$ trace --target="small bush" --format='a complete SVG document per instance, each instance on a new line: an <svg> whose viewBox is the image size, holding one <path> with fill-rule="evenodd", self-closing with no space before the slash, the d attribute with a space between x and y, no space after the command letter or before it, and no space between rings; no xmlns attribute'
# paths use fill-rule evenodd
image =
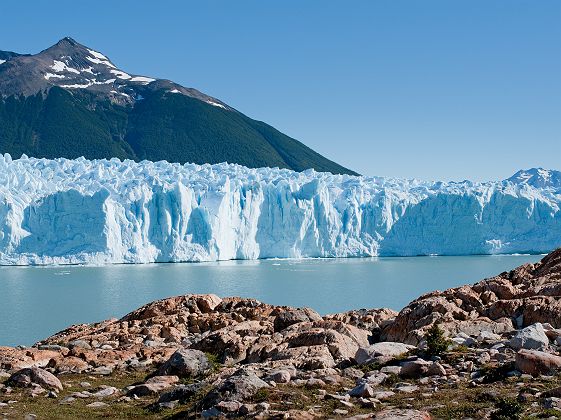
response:
<svg viewBox="0 0 561 420"><path fill-rule="evenodd" d="M206 352L205 354L211 366L211 373L217 372L222 366L220 362L220 358L216 355L211 353Z"/></svg>
<svg viewBox="0 0 561 420"><path fill-rule="evenodd" d="M523 411L523 407L521 403L511 398L501 398L496 405L497 410L491 414L491 420L513 420L520 419L521 415Z"/></svg>
<svg viewBox="0 0 561 420"><path fill-rule="evenodd" d="M451 343L449 339L444 336L444 333L437 323L434 323L427 331L424 337L426 341L427 345L427 351L426 351L429 356L439 356L446 351Z"/></svg>
<svg viewBox="0 0 561 420"><path fill-rule="evenodd" d="M483 376L483 383L492 383L496 382L503 381L508 378L508 373L515 369L515 365L513 361L508 363L502 364L497 366L495 365L487 364L481 367L480 371L480 375Z"/></svg>
<svg viewBox="0 0 561 420"><path fill-rule="evenodd" d="M252 399L255 402L261 402L268 401L270 392L269 389L265 388L260 388L254 395Z"/></svg>

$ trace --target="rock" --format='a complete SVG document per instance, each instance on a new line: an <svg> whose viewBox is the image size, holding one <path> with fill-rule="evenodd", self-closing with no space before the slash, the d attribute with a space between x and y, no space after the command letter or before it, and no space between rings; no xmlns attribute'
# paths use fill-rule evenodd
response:
<svg viewBox="0 0 561 420"><path fill-rule="evenodd" d="M105 403L100 401L96 401L86 405L86 407L93 408L103 408L108 406L109 405Z"/></svg>
<svg viewBox="0 0 561 420"><path fill-rule="evenodd" d="M158 375L177 375L181 377L197 377L206 373L211 369L211 365L206 355L202 351L190 349L178 349L158 370Z"/></svg>
<svg viewBox="0 0 561 420"><path fill-rule="evenodd" d="M386 359L385 362L407 353L415 348L414 346L396 342L379 342L371 345L365 348L359 348L354 357L356 362L361 365L371 363L381 358Z"/></svg>
<svg viewBox="0 0 561 420"><path fill-rule="evenodd" d="M484 331L499 335L514 331L513 319L518 319L521 327L540 322L548 322L555 328L561 328L561 301L558 297L560 294L561 250L556 250L536 264L526 264L511 271L469 286L463 286L443 291L430 292L418 298L402 309L393 322L381 330L380 340L417 344L422 341L426 331L436 322L449 337L455 337L460 331L476 338Z"/></svg>
<svg viewBox="0 0 561 420"><path fill-rule="evenodd" d="M257 409L257 405L255 404L251 404L247 403L241 405L239 411L238 409L238 414L242 415L243 416L247 416L252 413L254 413Z"/></svg>
<svg viewBox="0 0 561 420"><path fill-rule="evenodd" d="M543 407L547 409L557 409L561 408L561 398L553 397L548 397L544 399L543 403Z"/></svg>
<svg viewBox="0 0 561 420"><path fill-rule="evenodd" d="M71 349L75 348L79 348L83 349L90 350L92 349L91 345L87 342L84 340L78 339L76 340L71 341L68 343L68 347Z"/></svg>
<svg viewBox="0 0 561 420"><path fill-rule="evenodd" d="M58 403L62 405L66 405L70 404L76 400L76 398L69 396L68 396L64 398Z"/></svg>
<svg viewBox="0 0 561 420"><path fill-rule="evenodd" d="M92 394L93 397L98 398L105 398L110 396L113 395L118 392L117 388L110 386L108 386Z"/></svg>
<svg viewBox="0 0 561 420"><path fill-rule="evenodd" d="M91 372L91 373L95 375L99 375L106 376L111 375L113 372L113 368L112 368L108 366L100 366L96 368Z"/></svg>
<svg viewBox="0 0 561 420"><path fill-rule="evenodd" d="M370 384L366 382L361 384L360 384L348 392L348 394L352 397L359 398L363 397L366 398L373 397L374 395L374 391Z"/></svg>
<svg viewBox="0 0 561 420"><path fill-rule="evenodd" d="M406 361L401 363L400 366L401 366L400 375L405 378L418 378L426 374L433 363L431 363L421 359L416 360Z"/></svg>
<svg viewBox="0 0 561 420"><path fill-rule="evenodd" d="M409 393L413 393L419 390L419 387L415 385L407 384L398 384L394 389L398 391L398 392Z"/></svg>
<svg viewBox="0 0 561 420"><path fill-rule="evenodd" d="M497 342L501 340L501 336L497 334L495 334L489 331L481 331L477 338L478 342L489 343L493 343Z"/></svg>
<svg viewBox="0 0 561 420"><path fill-rule="evenodd" d="M215 407L223 413L236 413L240 409L242 404L240 402L236 401L219 401L221 402L217 403Z"/></svg>
<svg viewBox="0 0 561 420"><path fill-rule="evenodd" d="M380 369L380 371L383 373L389 375L400 375L401 371L401 366L385 366Z"/></svg>
<svg viewBox="0 0 561 420"><path fill-rule="evenodd" d="M458 345L463 345L469 347L471 347L477 344L477 341L468 335L463 332L460 332L456 337L452 338L452 341Z"/></svg>
<svg viewBox="0 0 561 420"><path fill-rule="evenodd" d="M278 370L271 373L268 378L273 381L277 383L286 383L290 382L291 378L291 373L285 370Z"/></svg>
<svg viewBox="0 0 561 420"><path fill-rule="evenodd" d="M321 316L316 312L311 309L307 308L300 309L298 308L280 307L275 311L271 315L275 316L274 323L274 331L277 332L281 331L294 324L303 322L318 321L322 320Z"/></svg>
<svg viewBox="0 0 561 420"><path fill-rule="evenodd" d="M447 373L444 367L438 362L433 362L429 367L426 373L429 376L446 376Z"/></svg>
<svg viewBox="0 0 561 420"><path fill-rule="evenodd" d="M310 379L306 381L306 386L309 387L314 388L318 388L326 386L326 383L322 380L318 378L310 378Z"/></svg>
<svg viewBox="0 0 561 420"><path fill-rule="evenodd" d="M266 402L261 402L257 404L256 405L256 410L261 412L268 411L270 408L270 404Z"/></svg>
<svg viewBox="0 0 561 420"><path fill-rule="evenodd" d="M158 398L158 403L165 403L173 401L178 401L182 403L187 401L202 390L207 385L203 382L196 383L185 385L181 385L177 386L173 389L161 395L159 399Z"/></svg>
<svg viewBox="0 0 561 420"><path fill-rule="evenodd" d="M157 384L163 386L169 387L179 382L179 377L174 375L168 375L166 376L156 376L152 377L145 381L146 384Z"/></svg>
<svg viewBox="0 0 561 420"><path fill-rule="evenodd" d="M375 391L373 397L374 398L378 400L385 400L390 398L394 396L396 394L392 391Z"/></svg>
<svg viewBox="0 0 561 420"><path fill-rule="evenodd" d="M228 378L217 388L209 393L203 400L203 405L206 407L211 407L215 405L220 401L243 401L252 397L256 392L262 388L269 388L268 384L253 374L232 376Z"/></svg>
<svg viewBox="0 0 561 420"><path fill-rule="evenodd" d="M90 369L90 365L86 362L78 357L70 356L65 356L67 357L53 359L49 362L48 367L53 368L59 373L82 373Z"/></svg>
<svg viewBox="0 0 561 420"><path fill-rule="evenodd" d="M379 420L431 420L432 418L428 412L424 411L408 409L385 409L375 414L374 419Z"/></svg>
<svg viewBox="0 0 561 420"><path fill-rule="evenodd" d="M561 398L561 387L557 387L544 392L543 392L542 396L545 397L554 397Z"/></svg>
<svg viewBox="0 0 561 420"><path fill-rule="evenodd" d="M178 401L172 401L168 402L158 403L158 406L162 409L174 409L177 407L178 403Z"/></svg>
<svg viewBox="0 0 561 420"><path fill-rule="evenodd" d="M507 342L509 346L516 350L523 349L545 350L549 344L549 340L541 323L536 323L517 332L515 336Z"/></svg>
<svg viewBox="0 0 561 420"><path fill-rule="evenodd" d="M176 376L156 376L149 379L143 384L137 385L130 389L127 393L127 395L131 396L135 395L141 397L141 396L154 395L159 393L164 390L169 388L179 381L179 378Z"/></svg>
<svg viewBox="0 0 561 420"><path fill-rule="evenodd" d="M8 383L12 384L16 386L25 387L31 386L35 384L39 385L45 388L57 391L61 391L63 388L62 384L59 379L48 371L35 367L21 369L14 374L8 379Z"/></svg>
<svg viewBox="0 0 561 420"><path fill-rule="evenodd" d="M388 377L386 373L374 371L375 372L369 373L364 377L364 381L368 382L370 385L375 386L382 384Z"/></svg>
<svg viewBox="0 0 561 420"><path fill-rule="evenodd" d="M561 357L548 353L536 350L531 350L521 349L516 355L515 366L518 371L535 376L541 375L547 375L555 373L555 371L561 368Z"/></svg>

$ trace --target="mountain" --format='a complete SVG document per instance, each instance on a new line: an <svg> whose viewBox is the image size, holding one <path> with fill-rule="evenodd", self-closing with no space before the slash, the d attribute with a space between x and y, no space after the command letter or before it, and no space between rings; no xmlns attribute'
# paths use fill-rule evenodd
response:
<svg viewBox="0 0 561 420"><path fill-rule="evenodd" d="M557 190L502 181L449 183L334 175L324 172L297 172L272 168L251 169L238 165L180 165L161 162L75 159L40 160L33 158L12 159L9 155L0 155L0 264L99 263L127 263L201 261L282 257L331 257L494 254L509 253L543 253L561 246L561 196Z"/></svg>
<svg viewBox="0 0 561 420"><path fill-rule="evenodd" d="M59 157L72 158L83 156L89 159L116 157L122 159L202 163L230 162L250 167L279 167L300 171L310 168L320 171L344 174L356 174L322 156L295 139L289 137L267 124L251 119L223 102L194 89L184 87L171 81L130 74L116 67L108 57L69 38L64 38L53 46L35 55L24 55L0 50L0 152L18 156L25 154L36 157L55 158Z"/></svg>
<svg viewBox="0 0 561 420"><path fill-rule="evenodd" d="M541 168L534 168L526 170L520 170L511 177L506 180L516 184L524 184L539 188L550 188L561 189L561 171L549 170Z"/></svg>

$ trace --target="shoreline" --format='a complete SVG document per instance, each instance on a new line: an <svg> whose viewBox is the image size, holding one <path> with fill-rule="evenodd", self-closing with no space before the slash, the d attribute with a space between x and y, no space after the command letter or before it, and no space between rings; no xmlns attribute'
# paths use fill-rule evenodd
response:
<svg viewBox="0 0 561 420"><path fill-rule="evenodd" d="M92 263L58 263L36 264L0 264L0 269L5 267L38 268L87 267L134 266L144 266L159 265L176 264L180 265L185 264L199 264L228 263L272 261L305 261L324 260L328 261L347 260L363 260L386 259L415 258L455 257L498 257L521 256L545 256L549 253L539 252L529 252L527 253L505 253L483 254L430 254L408 255L388 255L366 256L330 257L303 257L285 258L279 257L248 259L231 259L204 261L165 261L143 262L128 262L102 263L98 264Z"/></svg>

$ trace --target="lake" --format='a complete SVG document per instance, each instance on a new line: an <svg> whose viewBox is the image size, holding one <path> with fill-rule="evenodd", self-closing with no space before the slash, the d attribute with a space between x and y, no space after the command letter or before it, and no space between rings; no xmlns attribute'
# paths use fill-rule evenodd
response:
<svg viewBox="0 0 561 420"><path fill-rule="evenodd" d="M113 317L120 317L150 301L175 295L194 293L213 293L222 296L252 297L267 303L294 306L308 306L323 314L361 308L389 307L398 310L420 295L431 290L444 289L478 281L525 263L538 261L542 256L533 255L492 256L431 257L280 260L234 261L206 263L91 266L23 267L0 267L0 345L29 345L73 324L99 321Z"/></svg>

